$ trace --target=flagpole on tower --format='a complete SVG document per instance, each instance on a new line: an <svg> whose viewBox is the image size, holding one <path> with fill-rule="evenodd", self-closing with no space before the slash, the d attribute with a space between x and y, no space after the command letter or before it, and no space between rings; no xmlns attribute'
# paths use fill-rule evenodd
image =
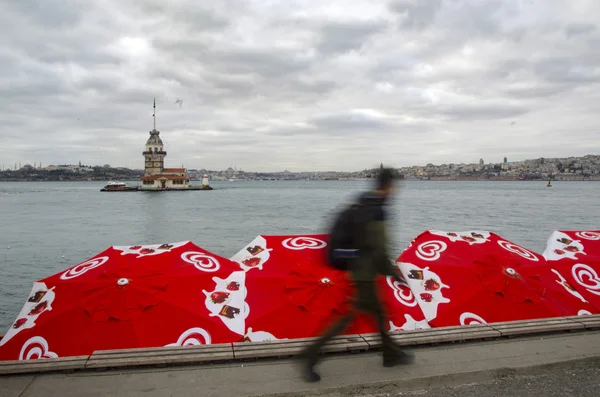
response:
<svg viewBox="0 0 600 397"><path fill-rule="evenodd" d="M154 130L156 130L156 124L155 111L156 107L155 103L155 99L154 97L153 109L154 109L153 113L154 125Z"/></svg>

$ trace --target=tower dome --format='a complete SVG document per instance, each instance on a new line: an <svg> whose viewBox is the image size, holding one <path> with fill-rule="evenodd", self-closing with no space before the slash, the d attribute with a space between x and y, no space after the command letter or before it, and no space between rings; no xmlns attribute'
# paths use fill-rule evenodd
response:
<svg viewBox="0 0 600 397"><path fill-rule="evenodd" d="M159 135L161 133L160 132L156 130L153 130L148 133L150 133L150 137L148 139L146 143L146 145L158 145L163 146L163 143Z"/></svg>

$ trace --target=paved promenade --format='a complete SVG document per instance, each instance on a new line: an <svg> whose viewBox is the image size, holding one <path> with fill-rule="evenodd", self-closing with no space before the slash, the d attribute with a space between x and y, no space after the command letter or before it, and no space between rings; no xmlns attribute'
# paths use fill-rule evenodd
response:
<svg viewBox="0 0 600 397"><path fill-rule="evenodd" d="M510 377L496 380L478 383L471 383L453 387L444 387L427 391L418 390L394 394L364 395L359 397L424 397L549 397L597 397L600 384L600 367L596 366L589 368L555 370L541 374Z"/></svg>
<svg viewBox="0 0 600 397"><path fill-rule="evenodd" d="M364 353L327 356L318 369L324 379L318 384L307 384L300 378L297 365L293 360L277 360L204 366L194 366L99 372L80 372L69 374L24 375L0 377L0 397L64 397L87 396L139 397L170 396L184 397L193 396L219 397L272 396L338 396L397 395L404 392L452 387L475 382L480 383L517 375L542 374L549 371L568 369L600 367L600 330L472 343L460 343L426 347L413 348L416 357L414 365L382 368L380 353Z"/></svg>

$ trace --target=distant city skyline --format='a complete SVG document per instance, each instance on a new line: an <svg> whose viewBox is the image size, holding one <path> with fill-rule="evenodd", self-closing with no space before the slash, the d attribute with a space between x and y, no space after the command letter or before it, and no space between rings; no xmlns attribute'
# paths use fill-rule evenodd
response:
<svg viewBox="0 0 600 397"><path fill-rule="evenodd" d="M474 165L505 164L511 164L535 161L542 159L550 161L573 159L577 160L592 156L600 158L600 154L589 153L583 156L541 157L517 160L510 160L506 155L499 161L487 161L481 157L479 161L469 162L455 162L439 163L429 162L422 164L415 164L404 166L396 166L392 164L386 164L381 162L377 165L370 167L357 168L349 171L333 169L327 170L297 170L285 169L265 171L260 171L249 169L244 169L235 165L230 165L225 168L219 169L204 167L191 167L185 166L185 168L192 170L200 170L223 171L230 169L239 171L252 172L278 173L286 171L303 173L308 172L356 172L364 170L371 170L380 168L381 163L386 167L392 167L396 169L402 169L423 167L424 168L431 164L435 167L439 167L451 165L466 165L470 166ZM88 164L85 162L79 161L75 163L53 163L42 167L42 163L33 162L33 164L27 163L16 162L12 168L2 165L2 170L17 170L28 165L37 168L43 168L63 166L96 167L110 166L112 168L127 168L133 170L144 170L144 164L133 166L106 164Z"/></svg>
<svg viewBox="0 0 600 397"><path fill-rule="evenodd" d="M134 167L143 166L142 150L155 121L165 145L167 167L226 169L231 163L248 170L345 171L377 167L381 162L396 167L433 163L501 162L505 155L512 161L543 157L579 156L600 152L597 128L600 109L600 80L597 69L600 34L600 1L551 1L493 0L384 0L379 2L334 0L325 3L315 0L267 2L243 0L220 2L138 0L127 2L47 2L8 1L3 4L0 44L5 50L0 57L0 122L2 126L0 160L7 168L17 162L113 164Z"/></svg>

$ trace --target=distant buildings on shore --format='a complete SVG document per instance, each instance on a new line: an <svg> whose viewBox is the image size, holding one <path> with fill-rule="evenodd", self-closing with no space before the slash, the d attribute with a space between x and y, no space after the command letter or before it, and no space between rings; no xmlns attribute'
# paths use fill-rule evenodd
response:
<svg viewBox="0 0 600 397"><path fill-rule="evenodd" d="M533 180L542 179L565 180L600 180L600 155L588 155L583 157L555 158L543 158L513 162L508 162L506 156L502 163L484 163L482 158L478 164L449 164L406 167L398 169L407 179L436 180Z"/></svg>
<svg viewBox="0 0 600 397"><path fill-rule="evenodd" d="M505 157L501 163L494 163L450 164L403 167L396 169L407 180L548 180L600 180L600 155L589 155L582 157L556 158L542 158L515 162L511 162ZM39 165L34 166L27 164L16 170L6 169L0 173L0 180L57 180L44 178L48 174L61 176L60 180L104 180L111 175L120 178L124 175L132 175L136 180L145 174L145 170L132 170L125 167L112 168L108 165L98 166L80 165L51 165L43 168ZM189 180L200 181L206 173L212 181L265 180L325 180L368 179L375 175L377 169L364 170L353 172L292 172L288 170L280 172L248 172L232 167L225 170L190 169L186 170ZM37 178L31 177L36 174Z"/></svg>

